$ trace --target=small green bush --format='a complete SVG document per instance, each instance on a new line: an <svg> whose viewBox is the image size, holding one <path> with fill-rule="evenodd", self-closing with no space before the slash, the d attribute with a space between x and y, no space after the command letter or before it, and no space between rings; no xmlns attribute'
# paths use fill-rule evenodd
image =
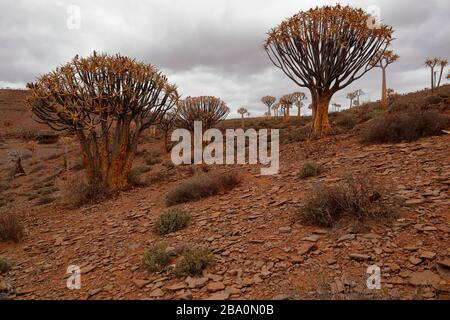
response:
<svg viewBox="0 0 450 320"><path fill-rule="evenodd" d="M191 214L187 211L180 208L171 208L160 216L155 222L154 226L155 232L161 235L165 235L182 229L186 227L191 219L192 218Z"/></svg>
<svg viewBox="0 0 450 320"><path fill-rule="evenodd" d="M300 178L303 179L311 177L318 176L322 173L323 170L321 165L316 163L317 162L306 162L301 168L299 174Z"/></svg>
<svg viewBox="0 0 450 320"><path fill-rule="evenodd" d="M1 273L5 273L7 272L12 268L13 264L10 258L6 257L0 257L0 275Z"/></svg>
<svg viewBox="0 0 450 320"><path fill-rule="evenodd" d="M145 251L143 259L144 263L151 272L161 272L165 270L171 259L170 255L167 251L167 247L168 247L166 243L156 243L149 249Z"/></svg>
<svg viewBox="0 0 450 320"><path fill-rule="evenodd" d="M209 248L204 247L202 248L195 248L189 249L185 251L182 257L177 263L175 267L174 272L175 276L179 277L192 276L196 276L201 275L206 268L212 264L212 254Z"/></svg>

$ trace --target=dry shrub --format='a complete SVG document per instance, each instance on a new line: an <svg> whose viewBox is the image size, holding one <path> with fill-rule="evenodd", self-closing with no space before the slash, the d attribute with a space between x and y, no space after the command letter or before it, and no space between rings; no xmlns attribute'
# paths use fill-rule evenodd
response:
<svg viewBox="0 0 450 320"><path fill-rule="evenodd" d="M12 267L13 265L13 263L11 259L7 257L2 257L4 256L0 257L0 274L8 272Z"/></svg>
<svg viewBox="0 0 450 320"><path fill-rule="evenodd" d="M16 215L8 212L0 212L0 242L8 242L6 241L20 242L24 235L24 229L22 225L19 221Z"/></svg>
<svg viewBox="0 0 450 320"><path fill-rule="evenodd" d="M241 183L238 175L234 173L220 173L210 172L212 173L201 174L187 180L166 195L166 204L169 206L182 203L197 201L203 198L209 197L230 190Z"/></svg>
<svg viewBox="0 0 450 320"><path fill-rule="evenodd" d="M356 221L363 221L364 219L386 217L390 216L392 213L389 207L385 205L384 200L385 191L383 186L378 185L369 175L365 174L346 178L339 183L330 186L321 184L314 187L307 196L305 205L299 211L300 216L310 223L325 227L331 227L343 218L348 217Z"/></svg>
<svg viewBox="0 0 450 320"><path fill-rule="evenodd" d="M87 184L84 180L75 178L68 181L63 192L63 196L65 204L72 208L78 208L84 205L100 202L112 196L111 194L104 185L100 184L92 185Z"/></svg>
<svg viewBox="0 0 450 320"><path fill-rule="evenodd" d="M193 216L187 211L181 208L172 208L162 214L155 222L154 226L155 232L161 235L165 235L182 229L186 227Z"/></svg>
<svg viewBox="0 0 450 320"><path fill-rule="evenodd" d="M358 118L358 114L349 112L342 112L344 113L340 113L337 115L336 124L340 127L346 129L352 129L360 122Z"/></svg>
<svg viewBox="0 0 450 320"><path fill-rule="evenodd" d="M128 183L133 186L140 187L146 186L148 183L142 179L142 175L145 173L149 172L151 169L151 167L139 166L138 167L132 168L129 173L128 176Z"/></svg>
<svg viewBox="0 0 450 320"><path fill-rule="evenodd" d="M196 276L201 275L206 268L212 264L213 260L212 254L209 248L204 247L202 248L196 248L188 249L184 252L182 257L177 263L173 272L175 276L179 277L192 276Z"/></svg>
<svg viewBox="0 0 450 320"><path fill-rule="evenodd" d="M143 259L144 263L151 272L163 272L171 260L171 256L167 250L168 246L166 243L156 243L149 249L145 251Z"/></svg>
<svg viewBox="0 0 450 320"><path fill-rule="evenodd" d="M147 165L150 166L161 163L160 154L158 151L152 150L144 153L144 160Z"/></svg>
<svg viewBox="0 0 450 320"><path fill-rule="evenodd" d="M319 176L323 171L323 169L321 165L315 162L308 162L304 164L300 170L299 175L301 179L309 178L310 177Z"/></svg>
<svg viewBox="0 0 450 320"><path fill-rule="evenodd" d="M422 137L430 136L441 135L443 130L447 129L450 125L450 117L433 111L412 111L408 112L389 113L368 123L366 127L361 131L363 143L389 143L410 142L415 141Z"/></svg>

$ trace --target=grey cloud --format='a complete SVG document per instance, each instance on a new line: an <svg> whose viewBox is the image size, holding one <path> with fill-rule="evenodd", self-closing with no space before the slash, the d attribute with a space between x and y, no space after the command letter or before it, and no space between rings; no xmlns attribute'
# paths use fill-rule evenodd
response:
<svg viewBox="0 0 450 320"><path fill-rule="evenodd" d="M247 106L253 115L265 113L265 108L259 101L261 96L268 94L279 96L299 89L270 63L262 47L267 31L286 18L301 10L318 5L333 4L337 1L288 0L277 2L269 0L214 0L169 0L133 1L103 0L97 1L81 0L76 2L61 0L26 1L2 0L0 4L0 85L23 86L38 75L52 70L58 65L68 61L76 54L86 55L94 50L112 53L122 53L156 65L178 85L180 93L185 96L205 94L220 96L234 111L241 105ZM396 39L392 48L401 55L401 60L389 69L389 86L400 92L415 90L428 86L428 72L422 64L427 56L446 56L450 51L448 15L450 4L447 0L415 1L357 0L341 2L364 8L374 5L380 6L382 21L394 26ZM378 100L380 88L380 73L376 69L335 96L334 101L346 105L345 93L360 87L367 92L366 99ZM82 26L80 30L70 30L66 29L67 7L75 3L80 7L82 14Z"/></svg>

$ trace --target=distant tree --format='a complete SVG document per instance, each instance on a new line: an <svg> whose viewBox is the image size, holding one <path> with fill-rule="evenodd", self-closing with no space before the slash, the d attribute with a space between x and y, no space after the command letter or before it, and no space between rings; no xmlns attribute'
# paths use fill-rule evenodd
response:
<svg viewBox="0 0 450 320"><path fill-rule="evenodd" d="M177 114L175 121L177 126L188 130L194 133L194 121L202 121L202 130L207 130L217 125L218 123L226 118L230 111L226 104L219 98L212 96L202 96L198 97L187 97L186 99L178 101Z"/></svg>
<svg viewBox="0 0 450 320"><path fill-rule="evenodd" d="M142 63L120 55L111 56L94 52L91 56L84 58L77 56L69 63L58 68L53 72L40 76L35 83L27 84L30 92L27 102L38 122L44 123L58 131L64 131L74 134L79 140L89 183L93 185L101 185L112 191L124 187L128 182L128 176L134 160L139 139L142 133L151 126L159 123L167 111L171 110L178 100L178 94L175 86L169 84L166 77L159 72L154 66Z"/></svg>
<svg viewBox="0 0 450 320"><path fill-rule="evenodd" d="M350 107L348 108L352 108L353 107L353 103L356 98L356 96L355 92L351 92L347 94L346 98L350 100Z"/></svg>
<svg viewBox="0 0 450 320"><path fill-rule="evenodd" d="M446 79L449 80L450 78L450 69L446 77Z"/></svg>
<svg viewBox="0 0 450 320"><path fill-rule="evenodd" d="M384 52L392 40L392 27L385 25L381 25L374 27L369 23L373 18L361 9L357 9L347 6L336 5L332 6L317 7L308 11L298 13L270 31L265 44L265 49L270 59L276 67L280 68L286 75L298 85L309 89L311 93L313 117L312 132L323 134L329 131L328 109L331 98L337 91L341 90L362 77L373 68L372 59L379 51Z"/></svg>
<svg viewBox="0 0 450 320"><path fill-rule="evenodd" d="M356 102L355 100L357 106L360 106L361 104L360 97L366 94L365 93L363 90L359 89L354 92L354 93L356 100Z"/></svg>
<svg viewBox="0 0 450 320"><path fill-rule="evenodd" d="M276 100L276 98L272 96L266 96L261 98L262 103L268 108L268 115L270 118L271 114L271 108L275 102Z"/></svg>
<svg viewBox="0 0 450 320"><path fill-rule="evenodd" d="M439 87L441 82L442 76L444 69L448 64L448 60L447 59L435 58L430 58L425 61L425 65L430 68L431 72L431 85L432 93L438 87ZM440 66L438 67L440 67L439 71L435 71L436 67ZM437 78L437 73L439 75ZM437 80L438 82L436 83Z"/></svg>
<svg viewBox="0 0 450 320"><path fill-rule="evenodd" d="M400 57L400 56L396 54L391 50L390 50L383 51L385 52L380 51L375 55L372 61L375 67L381 68L382 72L382 91L381 104L383 108L387 108L388 103L387 94L387 89L386 70L389 65L392 64L397 61Z"/></svg>
<svg viewBox="0 0 450 320"><path fill-rule="evenodd" d="M290 117L290 109L296 101L296 97L292 94L288 94L283 96L280 98L280 103L282 106L284 110L284 121L287 122L289 121Z"/></svg>
<svg viewBox="0 0 450 320"><path fill-rule="evenodd" d="M439 80L437 86L437 88L439 88L441 84L442 78L444 71L444 69L449 63L447 59L441 59L439 62L440 69L439 76Z"/></svg>
<svg viewBox="0 0 450 320"><path fill-rule="evenodd" d="M279 115L280 103L275 103L272 107L272 109L274 112L275 117L278 117Z"/></svg>
<svg viewBox="0 0 450 320"><path fill-rule="evenodd" d="M295 96L296 100L295 105L297 108L297 117L301 117L301 109L303 106L304 102L307 98L306 94L302 92L297 92L299 93L295 93Z"/></svg>
<svg viewBox="0 0 450 320"><path fill-rule="evenodd" d="M244 115L248 113L248 110L244 107L240 107L237 111L237 113L241 114L242 126L243 127L245 126L244 119Z"/></svg>
<svg viewBox="0 0 450 320"><path fill-rule="evenodd" d="M339 112L340 108L342 107L341 105L337 103L333 103L332 105L334 109L335 112Z"/></svg>
<svg viewBox="0 0 450 320"><path fill-rule="evenodd" d="M399 94L393 89L389 88L388 90L387 88L388 104L391 105L392 105L395 100L395 99L399 97Z"/></svg>

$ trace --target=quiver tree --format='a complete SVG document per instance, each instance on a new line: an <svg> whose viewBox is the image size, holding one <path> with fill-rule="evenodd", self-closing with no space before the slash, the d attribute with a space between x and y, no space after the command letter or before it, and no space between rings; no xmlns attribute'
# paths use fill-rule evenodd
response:
<svg viewBox="0 0 450 320"><path fill-rule="evenodd" d="M439 80L437 86L437 88L439 88L441 84L442 78L444 71L444 69L449 63L447 59L441 59L439 62L440 69L439 76Z"/></svg>
<svg viewBox="0 0 450 320"><path fill-rule="evenodd" d="M323 134L330 130L328 115L329 102L334 94L362 77L373 68L373 58L377 52L384 52L392 39L392 27L385 25L373 26L372 17L361 9L337 5L333 6L317 7L308 11L298 13L270 31L264 46L269 57L275 66L279 68L292 80L301 87L308 88L311 93L313 119L312 128L313 132Z"/></svg>
<svg viewBox="0 0 450 320"><path fill-rule="evenodd" d="M374 66L382 70L382 91L381 104L383 108L387 108L388 104L387 91L386 68L390 65L397 61L401 57L390 50L383 51L385 52L380 51L374 56L373 61Z"/></svg>
<svg viewBox="0 0 450 320"><path fill-rule="evenodd" d="M271 117L271 108L275 102L276 100L276 98L272 96L265 96L261 98L261 102L268 108L268 116Z"/></svg>
<svg viewBox="0 0 450 320"><path fill-rule="evenodd" d="M337 103L333 103L332 105L334 109L335 112L339 112L340 108L342 107L341 105Z"/></svg>
<svg viewBox="0 0 450 320"><path fill-rule="evenodd" d="M112 192L123 187L128 183L128 175L132 166L141 133L152 125L159 123L164 114L176 104L178 97L176 87L168 83L167 78L154 67L120 55L111 56L94 52L91 56L84 58L77 56L70 62L45 75L39 77L35 83L27 84L31 92L27 101L37 121L46 124L56 131L65 131L75 135L79 140L84 163L90 185L100 184Z"/></svg>
<svg viewBox="0 0 450 320"><path fill-rule="evenodd" d="M365 93L363 90L359 89L354 92L354 93L356 101L355 102L356 105L359 106L361 105L360 97L366 94Z"/></svg>
<svg viewBox="0 0 450 320"><path fill-rule="evenodd" d="M303 106L304 102L307 98L305 94L302 92L297 92L299 93L294 93L296 99L295 103L294 103L297 108L297 116L300 117L301 117L301 109Z"/></svg>
<svg viewBox="0 0 450 320"><path fill-rule="evenodd" d="M274 112L275 117L278 117L279 115L279 113L280 103L275 103L272 107L272 109Z"/></svg>
<svg viewBox="0 0 450 320"><path fill-rule="evenodd" d="M166 152L170 152L172 147L172 146L169 142L169 134L173 128L174 128L176 123L176 119L178 115L177 112L177 108L173 108L172 110L168 112L162 117L160 122L158 126L158 128L163 134L164 141L164 145Z"/></svg>
<svg viewBox="0 0 450 320"><path fill-rule="evenodd" d="M444 69L448 64L448 60L446 59L434 58L430 58L425 61L425 65L430 68L431 72L431 88L433 93L435 89L439 87L441 82ZM436 67L439 67L438 71L435 71Z"/></svg>
<svg viewBox="0 0 450 320"><path fill-rule="evenodd" d="M222 100L213 96L201 96L199 97L187 97L186 99L179 101L177 109L176 126L189 130L189 131L194 132L194 121L202 121L202 130L207 130L217 125L218 123L226 118L230 110Z"/></svg>
<svg viewBox="0 0 450 320"><path fill-rule="evenodd" d="M240 107L239 109L238 107L237 113L241 114L241 119L242 127L246 126L245 125L244 120L244 115L248 113L248 110L244 107Z"/></svg>
<svg viewBox="0 0 450 320"><path fill-rule="evenodd" d="M356 96L355 92L351 92L347 94L346 98L349 99L350 103L350 107L348 108L352 108L353 106L353 102L356 98Z"/></svg>
<svg viewBox="0 0 450 320"><path fill-rule="evenodd" d="M283 108L284 112L284 121L287 122L289 121L290 115L290 109L296 101L295 97L291 94L289 94L282 96L280 99L280 103Z"/></svg>

